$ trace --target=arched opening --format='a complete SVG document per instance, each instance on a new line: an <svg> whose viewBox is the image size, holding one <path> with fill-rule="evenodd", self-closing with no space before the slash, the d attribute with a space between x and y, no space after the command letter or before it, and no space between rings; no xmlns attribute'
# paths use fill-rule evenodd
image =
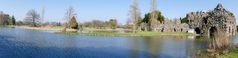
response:
<svg viewBox="0 0 238 58"><path fill-rule="evenodd" d="M181 32L183 32L183 29L181 27Z"/></svg>
<svg viewBox="0 0 238 58"><path fill-rule="evenodd" d="M178 32L177 31L174 27L174 32Z"/></svg>
<svg viewBox="0 0 238 58"><path fill-rule="evenodd" d="M218 32L216 27L211 27L209 31L210 31L209 34L210 32L210 36L215 36L216 33L217 35L217 31Z"/></svg>
<svg viewBox="0 0 238 58"><path fill-rule="evenodd" d="M195 28L196 35L197 34L201 34L201 30L199 28Z"/></svg>
<svg viewBox="0 0 238 58"><path fill-rule="evenodd" d="M204 23L207 24L209 22L205 19L203 19Z"/></svg>
<svg viewBox="0 0 238 58"><path fill-rule="evenodd" d="M164 32L164 28L162 28L161 32Z"/></svg>
<svg viewBox="0 0 238 58"><path fill-rule="evenodd" d="M229 31L227 32L231 33L231 27L229 27Z"/></svg>
<svg viewBox="0 0 238 58"><path fill-rule="evenodd" d="M145 30L142 26L141 31L145 31Z"/></svg>

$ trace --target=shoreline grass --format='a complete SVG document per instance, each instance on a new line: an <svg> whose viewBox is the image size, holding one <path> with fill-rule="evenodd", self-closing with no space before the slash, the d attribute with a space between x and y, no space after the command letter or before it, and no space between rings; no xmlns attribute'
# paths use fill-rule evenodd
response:
<svg viewBox="0 0 238 58"><path fill-rule="evenodd" d="M18 28L29 29L36 30L40 30L53 31L62 31L64 27L62 26L47 26L37 27L23 26L8 26L11 27ZM76 31L73 29L67 29L67 31Z"/></svg>
<svg viewBox="0 0 238 58"><path fill-rule="evenodd" d="M235 49L231 49L229 53L222 55L221 55L217 58L237 58L238 56L238 48L233 48Z"/></svg>
<svg viewBox="0 0 238 58"><path fill-rule="evenodd" d="M74 32L73 30L69 29L66 30L69 32L59 32L64 28L61 26L45 27L36 27L22 26L12 26L10 27L22 28L27 29L42 30L47 30L58 31L54 33L57 34L64 34L77 35L92 36L155 36L168 35L179 36L194 35L194 34L183 32L144 32L130 33L124 33L110 32L90 32L86 33ZM86 30L95 31L101 31L101 29L88 29ZM106 31L113 31L111 30L103 30Z"/></svg>
<svg viewBox="0 0 238 58"><path fill-rule="evenodd" d="M130 33L108 33L104 32L106 33L100 32L96 32L86 33L72 32L54 32L57 34L68 34L77 35L92 36L156 36L167 35L180 36L193 35L195 34L192 34L184 32L144 32Z"/></svg>

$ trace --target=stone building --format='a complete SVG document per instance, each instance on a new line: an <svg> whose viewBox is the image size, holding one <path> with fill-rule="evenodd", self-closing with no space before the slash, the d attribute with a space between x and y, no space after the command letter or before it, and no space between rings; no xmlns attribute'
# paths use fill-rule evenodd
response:
<svg viewBox="0 0 238 58"><path fill-rule="evenodd" d="M180 23L182 22L178 19L174 19L176 20L165 20L164 23L158 24L158 27L156 28L158 32L187 32L189 28L188 24L184 23Z"/></svg>
<svg viewBox="0 0 238 58"><path fill-rule="evenodd" d="M189 29L189 25L186 23L180 23L182 22L178 19L171 20L167 19L164 19L166 20L162 23L157 23L156 25L158 26L155 28L157 32L187 32ZM139 28L141 31L147 31L149 29L149 25L146 23L142 23Z"/></svg>
<svg viewBox="0 0 238 58"><path fill-rule="evenodd" d="M216 34L221 34L221 33L225 34L229 36L230 35L235 35L236 33L236 19L233 13L232 13L228 11L224 8L223 8L222 4L218 4L216 8L214 10L206 12L201 11L199 12L192 12L188 14L187 15L186 17L188 20L187 24L188 22L189 28L190 28L195 30L197 34L200 34L206 36L210 36Z"/></svg>

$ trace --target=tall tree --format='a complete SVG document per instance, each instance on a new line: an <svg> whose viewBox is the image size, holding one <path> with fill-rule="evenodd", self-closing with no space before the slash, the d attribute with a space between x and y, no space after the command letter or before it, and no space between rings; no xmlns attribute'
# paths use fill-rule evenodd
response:
<svg viewBox="0 0 238 58"><path fill-rule="evenodd" d="M4 14L1 10L0 12L0 25L3 25L4 21Z"/></svg>
<svg viewBox="0 0 238 58"><path fill-rule="evenodd" d="M133 29L132 27L133 33L136 33L136 31L138 27L138 22L140 18L140 12L138 2L138 0L132 0L132 2L130 14L130 18L133 24Z"/></svg>
<svg viewBox="0 0 238 58"><path fill-rule="evenodd" d="M68 24L70 19L74 16L76 16L76 14L74 9L71 5L66 11L64 21L65 19L65 29L64 27L63 32L66 32L66 29L69 28L69 24Z"/></svg>
<svg viewBox="0 0 238 58"><path fill-rule="evenodd" d="M9 21L9 25L15 25L16 21L15 22L15 17L13 16L11 17L10 17Z"/></svg>
<svg viewBox="0 0 238 58"><path fill-rule="evenodd" d="M110 21L110 28L115 29L117 28L117 20L115 19L110 19L109 23Z"/></svg>
<svg viewBox="0 0 238 58"><path fill-rule="evenodd" d="M152 26L149 24L153 23L151 21L151 15L152 13L151 12L146 14L145 15L142 21L140 22L142 23L146 23L146 25L147 27L147 25ZM156 12L157 17L155 18L156 20L154 21L162 23L164 22L164 17L161 13L161 12L157 10L158 11L153 11ZM148 28L146 27L146 29L148 29L145 31L152 31L154 30L148 30L149 29L150 29L150 27ZM144 24L144 26L145 26L145 25Z"/></svg>
<svg viewBox="0 0 238 58"><path fill-rule="evenodd" d="M78 29L78 24L75 16L73 16L71 20L69 22L69 27L73 29Z"/></svg>
<svg viewBox="0 0 238 58"><path fill-rule="evenodd" d="M9 21L10 19L9 15L4 13L1 11L0 14L0 25L9 25Z"/></svg>
<svg viewBox="0 0 238 58"><path fill-rule="evenodd" d="M29 11L28 11L24 20L29 23L32 25L30 26L37 27L38 22L39 24L40 19L40 15L33 9Z"/></svg>
<svg viewBox="0 0 238 58"><path fill-rule="evenodd" d="M157 22L158 24L156 17L157 19L157 11L156 13L157 7L157 0L151 0L151 14L150 27L150 31L155 31L157 26Z"/></svg>
<svg viewBox="0 0 238 58"><path fill-rule="evenodd" d="M41 21L44 22L45 18L45 7L43 5L41 13Z"/></svg>
<svg viewBox="0 0 238 58"><path fill-rule="evenodd" d="M188 23L188 17L189 15L187 13L186 17L182 18L180 18L181 23Z"/></svg>

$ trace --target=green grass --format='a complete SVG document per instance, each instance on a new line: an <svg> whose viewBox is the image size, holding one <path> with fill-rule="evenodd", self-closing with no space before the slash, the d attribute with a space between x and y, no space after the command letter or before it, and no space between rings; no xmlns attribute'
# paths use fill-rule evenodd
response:
<svg viewBox="0 0 238 58"><path fill-rule="evenodd" d="M220 56L217 58L238 58L238 48L234 49L233 49L228 53Z"/></svg>
<svg viewBox="0 0 238 58"><path fill-rule="evenodd" d="M169 35L182 35L180 36L185 35L194 35L192 34L191 34L183 32L144 32L130 33L115 33L101 32L96 32L86 33L72 32L56 32L56 34L70 34L79 35L94 36L154 36Z"/></svg>

